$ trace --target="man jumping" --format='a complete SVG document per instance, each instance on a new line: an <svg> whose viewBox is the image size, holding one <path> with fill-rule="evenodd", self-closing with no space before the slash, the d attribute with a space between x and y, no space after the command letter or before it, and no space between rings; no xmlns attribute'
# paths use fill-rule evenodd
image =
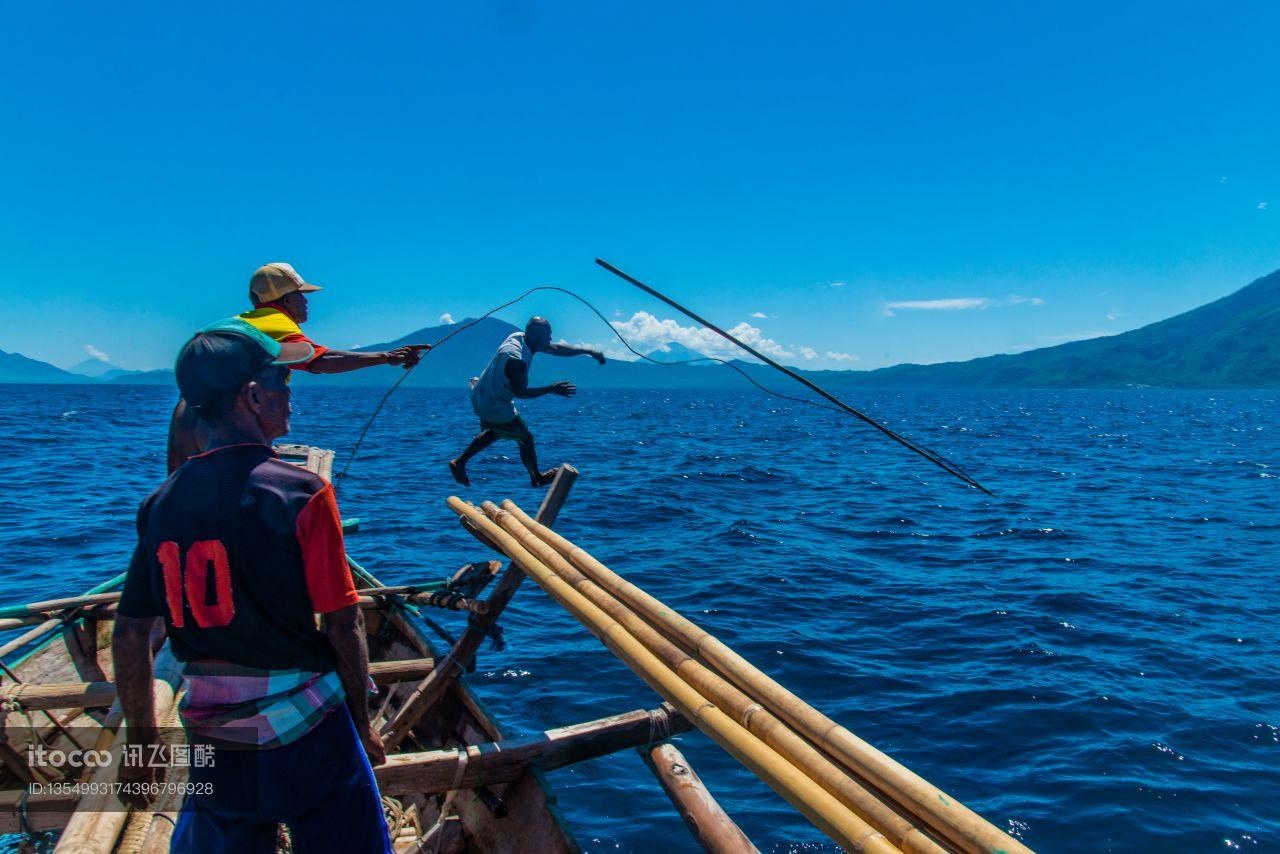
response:
<svg viewBox="0 0 1280 854"><path fill-rule="evenodd" d="M605 356L597 350L552 343L551 325L545 318L533 317L527 324L524 332L515 332L504 340L481 375L471 382L471 400L473 408L480 420L481 431L471 442L461 455L448 463L452 475L459 484L469 486L470 482L465 470L466 464L477 454L501 438L517 441L521 460L529 472L531 485L537 487L548 485L554 477L555 469L543 472L539 469L533 435L515 407L514 398L531 399L550 393L568 397L576 393L576 386L570 381L559 381L548 386L529 388L529 368L535 353L543 352L556 356L590 355L601 365L605 364Z"/></svg>

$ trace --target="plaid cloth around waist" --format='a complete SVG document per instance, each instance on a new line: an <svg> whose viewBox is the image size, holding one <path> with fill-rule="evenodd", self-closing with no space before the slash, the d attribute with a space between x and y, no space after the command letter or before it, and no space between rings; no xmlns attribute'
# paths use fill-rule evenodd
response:
<svg viewBox="0 0 1280 854"><path fill-rule="evenodd" d="M191 737L246 748L264 749L286 745L304 736L331 711L345 701L345 692L337 673L296 670L273 670L248 667L224 661L194 661L185 663L183 672L186 690L180 709L183 722Z"/></svg>

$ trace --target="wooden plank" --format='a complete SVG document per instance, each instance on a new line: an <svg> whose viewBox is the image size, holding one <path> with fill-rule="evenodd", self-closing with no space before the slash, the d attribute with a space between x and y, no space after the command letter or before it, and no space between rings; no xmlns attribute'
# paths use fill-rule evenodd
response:
<svg viewBox="0 0 1280 854"><path fill-rule="evenodd" d="M524 579L524 572L511 561L488 600L490 608L488 615L474 615L463 634L439 666L411 693L392 719L384 725L382 732L387 751L394 750L403 741L419 718L443 696L451 683L473 659L489 628L494 625ZM537 522L548 527L552 526L578 475L578 471L567 463L559 468L538 512Z"/></svg>
<svg viewBox="0 0 1280 854"><path fill-rule="evenodd" d="M664 742L640 752L646 764L655 775L697 842L706 851L716 854L759 854L758 850L712 796L680 751L669 743Z"/></svg>
<svg viewBox="0 0 1280 854"><path fill-rule="evenodd" d="M665 705L653 710L640 710L551 730L528 737L452 749L390 755L386 764L375 769L381 793L395 797L415 793L434 793L470 789L480 784L489 785L511 782L524 775L532 763L545 772L648 743L660 732L680 733L691 729L691 724L673 708ZM465 752L465 767L458 771Z"/></svg>

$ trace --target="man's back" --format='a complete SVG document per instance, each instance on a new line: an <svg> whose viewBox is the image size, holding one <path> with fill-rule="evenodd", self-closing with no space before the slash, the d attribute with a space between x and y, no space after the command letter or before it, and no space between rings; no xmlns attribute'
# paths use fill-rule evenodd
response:
<svg viewBox="0 0 1280 854"><path fill-rule="evenodd" d="M133 558L145 571L131 572L120 608L128 616L165 616L176 656L181 660L221 660L252 668L327 671L334 669L333 649L314 623L314 614L353 604L340 535L333 536L335 507L331 488L315 475L277 459L266 445L244 444L219 448L192 458L147 499L139 512L139 546Z"/></svg>
<svg viewBox="0 0 1280 854"><path fill-rule="evenodd" d="M514 403L514 391L506 371L506 364L513 359L523 361L527 367L531 362L535 352L526 344L524 333L516 332L507 337L502 343L472 388L472 401L474 410L482 420L498 423L509 421L517 415Z"/></svg>

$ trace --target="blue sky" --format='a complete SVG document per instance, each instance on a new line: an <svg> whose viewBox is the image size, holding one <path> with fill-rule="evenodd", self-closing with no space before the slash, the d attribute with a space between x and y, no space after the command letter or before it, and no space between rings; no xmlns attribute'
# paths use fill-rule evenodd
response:
<svg viewBox="0 0 1280 854"><path fill-rule="evenodd" d="M580 291L647 345L663 332L698 343L687 321L593 266L594 256L607 259L803 366L860 368L967 358L1133 329L1227 294L1280 266L1280 65L1273 56L1279 13L1273 4L665 4L492 2L376 4L371 10L340 3L63 4L34 0L0 10L0 201L0 347L66 366L84 358L86 344L129 368L164 367L191 330L244 307L248 273L267 260L287 260L328 289L313 300L312 337L333 346L375 343L439 321L478 314L534 284L552 283ZM514 322L541 311L568 341L607 343L608 329L564 298L546 295L503 315Z"/></svg>

